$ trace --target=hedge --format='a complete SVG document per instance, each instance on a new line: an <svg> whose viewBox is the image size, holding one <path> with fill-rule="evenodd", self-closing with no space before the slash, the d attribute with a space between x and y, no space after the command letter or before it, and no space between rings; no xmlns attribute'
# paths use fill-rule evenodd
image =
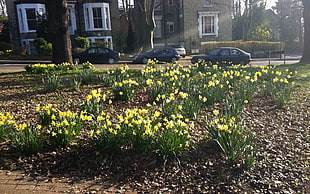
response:
<svg viewBox="0 0 310 194"><path fill-rule="evenodd" d="M223 41L219 42L211 42L205 43L201 45L201 52L203 53L207 53L213 49L219 47L236 47L251 53L253 56L254 54L254 52L261 51L267 52L270 51L280 51L284 50L285 46L285 43L283 42L276 42L258 41Z"/></svg>

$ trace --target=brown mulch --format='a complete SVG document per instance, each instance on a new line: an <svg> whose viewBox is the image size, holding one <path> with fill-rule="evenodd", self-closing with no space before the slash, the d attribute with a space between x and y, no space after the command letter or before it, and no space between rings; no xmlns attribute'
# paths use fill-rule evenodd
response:
<svg viewBox="0 0 310 194"><path fill-rule="evenodd" d="M80 183L91 183L100 185L104 188L114 187L116 192L133 191L143 193L218 193L308 193L310 189L309 185L310 169L310 99L309 90L301 89L294 92L291 102L284 109L279 109L269 100L261 96L256 97L241 114L245 125L254 132L257 146L255 166L250 169L244 169L239 165L229 165L223 159L221 151L214 141L200 137L206 132L195 131L198 143L179 158L180 162L176 161L166 162L153 153L140 154L125 152L114 156L106 154L96 155L96 151L92 147L87 140L81 138L65 148L51 149L47 147L45 152L39 154L28 156L13 149L5 142L0 144L0 168L8 171L23 170L25 177L30 177L34 179L45 179L51 181L60 180L69 184ZM23 74L1 74L0 79L0 112L10 112L16 119L31 123L36 122L36 116L35 109L36 105L57 104L63 110L77 110L79 105L90 91L101 86L97 85L83 86L79 92L63 88L59 92L49 93L43 93L40 77ZM112 104L113 108L122 108L122 106L137 106L147 102L145 98L137 96L139 103L132 102L128 104ZM74 192L93 193L98 192L89 187L74 188Z"/></svg>

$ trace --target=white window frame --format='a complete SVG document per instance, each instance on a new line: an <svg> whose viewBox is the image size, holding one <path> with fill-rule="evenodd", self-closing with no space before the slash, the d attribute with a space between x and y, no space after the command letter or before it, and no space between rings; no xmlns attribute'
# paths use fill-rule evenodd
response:
<svg viewBox="0 0 310 194"><path fill-rule="evenodd" d="M198 24L199 37L202 38L202 36L214 36L218 37L219 27L219 12L199 12ZM213 17L213 24L212 24L214 28L213 32L205 32L204 29L204 25L206 24L203 24L205 16L206 17Z"/></svg>
<svg viewBox="0 0 310 194"><path fill-rule="evenodd" d="M84 5L83 3L84 16L85 26L85 30L87 31L106 30L111 30L110 12L109 3L85 3ZM93 8L101 8L102 24L102 28L95 28L94 23L93 12Z"/></svg>
<svg viewBox="0 0 310 194"><path fill-rule="evenodd" d="M174 33L175 31L175 27L174 22L167 22L168 30L169 33ZM172 27L172 31L171 29Z"/></svg>
<svg viewBox="0 0 310 194"><path fill-rule="evenodd" d="M36 47L33 46L32 43L34 40L35 39L21 39L21 43L22 47L26 47L27 48L26 53L29 54L38 54Z"/></svg>
<svg viewBox="0 0 310 194"><path fill-rule="evenodd" d="M70 19L70 25L69 27L70 31L70 35L74 35L76 30L77 30L76 19L76 15L75 4L68 4L68 6L70 17L69 15Z"/></svg>
<svg viewBox="0 0 310 194"><path fill-rule="evenodd" d="M26 9L35 9L36 14L42 14L42 15L46 13L45 5L44 4L40 4L36 3L38 4L20 4L16 5L18 20L19 27L20 33L27 33L36 32L36 30L29 30L28 24L27 20ZM37 20L39 19L37 18L36 18Z"/></svg>

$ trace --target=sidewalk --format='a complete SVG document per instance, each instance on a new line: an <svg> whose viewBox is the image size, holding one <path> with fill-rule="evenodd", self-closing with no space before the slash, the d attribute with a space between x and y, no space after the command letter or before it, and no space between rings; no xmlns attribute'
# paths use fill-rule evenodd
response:
<svg viewBox="0 0 310 194"><path fill-rule="evenodd" d="M125 187L121 187L119 188L110 183L102 182L98 183L94 181L85 181L77 183L73 183L70 181L66 181L65 177L55 178L45 178L47 177L37 178L25 177L22 171L12 171L14 172L8 171L0 170L0 194L33 194L31 193L39 194L44 194L67 193L121 193L119 192L130 194L138 193Z"/></svg>
<svg viewBox="0 0 310 194"><path fill-rule="evenodd" d="M23 172L21 171L16 171L12 172L0 170L0 189L1 193L6 194L17 194L24 193L22 194L39 193L45 194L56 193L63 193L73 191L71 190L75 188L73 186L68 184L60 183L54 182L56 183L49 182L45 180L36 180L29 178L24 178L23 176Z"/></svg>

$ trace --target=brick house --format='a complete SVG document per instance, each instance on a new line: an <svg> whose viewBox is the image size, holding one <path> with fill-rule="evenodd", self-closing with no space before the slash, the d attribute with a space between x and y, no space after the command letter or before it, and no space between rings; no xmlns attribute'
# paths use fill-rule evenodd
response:
<svg viewBox="0 0 310 194"><path fill-rule="evenodd" d="M214 41L227 41L232 40L232 23L231 10L232 8L230 0L156 0L155 17L156 27L154 33L154 46L158 47L172 45L184 45L188 54L203 52L202 45L207 42Z"/></svg>
<svg viewBox="0 0 310 194"><path fill-rule="evenodd" d="M113 0L67 0L67 5L69 10L70 20L70 35L73 40L76 36L88 37L93 45L97 41L108 42L113 48L113 38L112 38L119 29L120 23L119 25L118 5L117 1ZM6 1L9 20L12 49L17 50L21 48L27 48L27 54L36 54L36 50L30 43L37 37L36 30L37 21L40 15L43 16L46 14L46 9L45 0L9 0L11 1ZM74 46L74 41L72 42Z"/></svg>

